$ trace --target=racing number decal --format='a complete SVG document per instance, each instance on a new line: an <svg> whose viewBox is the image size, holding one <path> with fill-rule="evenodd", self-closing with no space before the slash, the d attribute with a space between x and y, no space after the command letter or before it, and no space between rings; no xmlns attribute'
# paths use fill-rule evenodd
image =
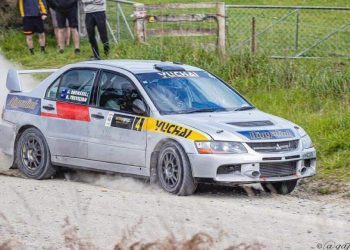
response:
<svg viewBox="0 0 350 250"><path fill-rule="evenodd" d="M146 118L138 117L136 117L134 121L133 130L138 131L142 131L144 123Z"/></svg>

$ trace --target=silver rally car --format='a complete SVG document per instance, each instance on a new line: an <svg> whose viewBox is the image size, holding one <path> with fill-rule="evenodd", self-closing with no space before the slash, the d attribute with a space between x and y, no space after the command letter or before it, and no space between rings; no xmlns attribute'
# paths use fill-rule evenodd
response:
<svg viewBox="0 0 350 250"><path fill-rule="evenodd" d="M313 176L316 172L316 152L311 140L305 131L297 125L278 117L264 113L256 108L236 91L217 77L199 68L176 63L157 61L112 60L84 62L69 65L57 70L9 71L6 84L9 91L2 113L0 125L0 148L13 164L13 167L17 167L29 178L42 179L51 178L60 167L80 168L148 177L152 182L157 181L165 191L180 195L189 195L193 193L200 182L230 185L244 183L261 183L264 189L282 194L290 193L295 188L298 179ZM31 91L25 92L21 90L19 74L49 72L53 73Z"/></svg>

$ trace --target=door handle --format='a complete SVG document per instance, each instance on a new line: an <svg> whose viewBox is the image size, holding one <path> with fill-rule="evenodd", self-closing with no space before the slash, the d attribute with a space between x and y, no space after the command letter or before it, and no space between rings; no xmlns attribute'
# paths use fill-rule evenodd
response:
<svg viewBox="0 0 350 250"><path fill-rule="evenodd" d="M92 114L91 117L97 119L104 119L104 116L100 113L96 114Z"/></svg>
<svg viewBox="0 0 350 250"><path fill-rule="evenodd" d="M43 106L42 108L49 111L55 110L55 108L51 105L46 105L48 106Z"/></svg>

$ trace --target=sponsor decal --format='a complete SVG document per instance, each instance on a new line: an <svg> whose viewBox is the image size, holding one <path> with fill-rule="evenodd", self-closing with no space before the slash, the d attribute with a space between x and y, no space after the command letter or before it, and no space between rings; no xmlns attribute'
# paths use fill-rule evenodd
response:
<svg viewBox="0 0 350 250"><path fill-rule="evenodd" d="M32 114L36 115L40 115L41 111L41 99L39 98L34 98L25 96L9 95L8 96L6 102L6 109L9 110L18 111Z"/></svg>
<svg viewBox="0 0 350 250"><path fill-rule="evenodd" d="M67 89L63 89L60 95L60 98L63 99L76 102L87 103L88 101L89 96L89 92L84 91L80 91L66 88Z"/></svg>
<svg viewBox="0 0 350 250"><path fill-rule="evenodd" d="M190 78L199 77L199 76L196 72L180 71L167 71L165 72L156 73L159 75L163 78L187 78L192 77Z"/></svg>
<svg viewBox="0 0 350 250"><path fill-rule="evenodd" d="M238 132L251 140L263 140L278 139L282 139L291 138L295 137L295 136L294 132L290 129L281 129L277 130L269 130L249 131L240 131Z"/></svg>
<svg viewBox="0 0 350 250"><path fill-rule="evenodd" d="M107 117L105 126L109 127L113 127L132 130L138 131L142 131L143 130L143 126L145 122L146 118L141 117L137 117L125 115L117 114L110 112Z"/></svg>
<svg viewBox="0 0 350 250"><path fill-rule="evenodd" d="M60 102L56 102L56 113L47 113L45 112L41 113L41 116L48 117L50 117L62 119L79 121L90 122L90 116L89 107L83 105L77 104L68 103Z"/></svg>
<svg viewBox="0 0 350 250"><path fill-rule="evenodd" d="M177 136L192 140L210 140L210 137L206 136L205 134L186 127L172 123L165 121L157 119L152 118L148 118L147 121L147 125L146 130L152 132L157 132L166 134L174 136Z"/></svg>
<svg viewBox="0 0 350 250"><path fill-rule="evenodd" d="M200 132L186 127L165 121L153 118L148 118L144 117L123 115L110 112L107 117L105 125L107 127L113 127L131 130L138 131L145 131L161 133L169 135L182 137L191 140L210 140L211 138Z"/></svg>
<svg viewBox="0 0 350 250"><path fill-rule="evenodd" d="M156 122L156 126L155 131L160 131L164 133L170 134L182 137L187 138L191 135L192 131L192 130L186 128L173 124L163 121L157 120Z"/></svg>

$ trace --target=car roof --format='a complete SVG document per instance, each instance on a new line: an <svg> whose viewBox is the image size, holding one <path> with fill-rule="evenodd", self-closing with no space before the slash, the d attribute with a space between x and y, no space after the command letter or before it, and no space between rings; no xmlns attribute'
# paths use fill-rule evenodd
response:
<svg viewBox="0 0 350 250"><path fill-rule="evenodd" d="M96 61L88 61L83 63L102 66L108 66L120 68L124 69L131 72L135 74L142 73L159 72L159 69L155 69L155 65L164 65L176 68L180 67L184 69L186 71L203 71L202 69L188 65L177 63L165 61L151 60L100 60Z"/></svg>

